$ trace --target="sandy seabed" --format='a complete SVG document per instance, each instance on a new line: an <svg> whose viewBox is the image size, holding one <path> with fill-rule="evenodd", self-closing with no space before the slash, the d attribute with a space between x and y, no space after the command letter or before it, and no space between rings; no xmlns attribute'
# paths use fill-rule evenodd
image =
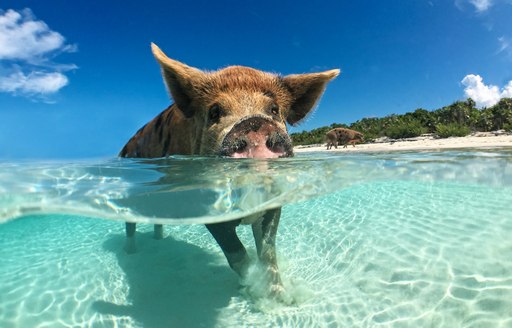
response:
<svg viewBox="0 0 512 328"><path fill-rule="evenodd" d="M296 146L293 151L298 152L324 151L335 152L384 152L393 151L434 150L469 148L485 148L508 147L512 147L512 133L480 132L464 137L453 137L441 139L430 135L425 135L415 138L392 140L386 138L382 138L372 143L358 144L354 147L349 144L346 149L341 146L337 148L326 149L326 144L320 144L304 146Z"/></svg>

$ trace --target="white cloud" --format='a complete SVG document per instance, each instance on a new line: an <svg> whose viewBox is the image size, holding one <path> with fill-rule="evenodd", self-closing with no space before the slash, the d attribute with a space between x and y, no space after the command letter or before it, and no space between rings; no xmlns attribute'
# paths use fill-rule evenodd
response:
<svg viewBox="0 0 512 328"><path fill-rule="evenodd" d="M62 48L65 40L63 36L57 32L52 31L44 22L33 20L30 10L25 10L20 13L13 10L9 10L2 16L0 16L0 59L15 59L28 60Z"/></svg>
<svg viewBox="0 0 512 328"><path fill-rule="evenodd" d="M4 12L0 10L0 92L7 92L14 95L35 96L43 96L55 93L68 84L68 78L62 73L76 68L75 64L55 64L51 59L63 52L73 52L77 50L77 46L67 44L65 39L60 33L51 30L45 22L36 19L29 8L18 12L11 9Z"/></svg>
<svg viewBox="0 0 512 328"><path fill-rule="evenodd" d="M500 52L507 50L510 46L510 42L506 37L502 36L503 37L499 37L498 40L500 44L500 49L497 51Z"/></svg>
<svg viewBox="0 0 512 328"><path fill-rule="evenodd" d="M512 98L512 80L510 81L509 81L507 85L503 88L502 95L503 98Z"/></svg>
<svg viewBox="0 0 512 328"><path fill-rule="evenodd" d="M48 94L55 93L63 87L68 84L68 80L66 76L58 72L49 73L36 71L26 75L20 71L19 71L5 77L0 77L0 91L12 93L18 93L30 95L35 94Z"/></svg>
<svg viewBox="0 0 512 328"><path fill-rule="evenodd" d="M498 48L497 54L504 53L510 57L508 58L512 58L512 54L511 39L507 37L503 36L502 36L498 38L498 41L500 45L499 50Z"/></svg>
<svg viewBox="0 0 512 328"><path fill-rule="evenodd" d="M490 85L486 85L480 75L469 74L465 76L461 82L465 87L464 92L466 97L473 99L475 102L477 107L489 107L495 105L502 98L508 97L512 97L512 80L508 82L506 86L500 90L499 86Z"/></svg>
<svg viewBox="0 0 512 328"><path fill-rule="evenodd" d="M477 12L483 12L489 9L492 5L492 0L469 0L470 3L475 7Z"/></svg>

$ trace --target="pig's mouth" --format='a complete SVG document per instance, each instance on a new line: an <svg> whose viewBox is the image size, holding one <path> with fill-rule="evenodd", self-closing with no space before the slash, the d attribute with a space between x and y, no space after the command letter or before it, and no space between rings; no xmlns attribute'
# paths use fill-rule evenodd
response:
<svg viewBox="0 0 512 328"><path fill-rule="evenodd" d="M288 157L293 156L293 150L290 138L286 132L279 128L272 122L265 118L261 117L251 117L236 124L226 136L223 141L221 146L220 155L222 156L238 158L271 158Z"/></svg>

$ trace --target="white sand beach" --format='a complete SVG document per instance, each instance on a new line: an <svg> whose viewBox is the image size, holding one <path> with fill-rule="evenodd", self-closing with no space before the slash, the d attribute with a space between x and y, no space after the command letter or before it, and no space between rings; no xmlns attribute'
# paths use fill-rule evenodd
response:
<svg viewBox="0 0 512 328"><path fill-rule="evenodd" d="M326 149L326 144L320 144L304 146L296 146L293 151L298 152L324 151L333 152L377 152L423 150L435 150L465 148L483 148L512 147L512 133L507 133L500 130L495 132L477 132L465 137L453 137L442 139L435 138L433 135L423 135L419 137L406 139L392 140L385 138L381 138L372 143L358 144L354 147L349 145L345 149L342 145L337 148Z"/></svg>

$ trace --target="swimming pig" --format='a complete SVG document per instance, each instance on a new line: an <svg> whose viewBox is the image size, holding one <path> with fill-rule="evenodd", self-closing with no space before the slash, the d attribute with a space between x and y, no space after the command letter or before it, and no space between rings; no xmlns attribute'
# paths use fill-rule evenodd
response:
<svg viewBox="0 0 512 328"><path fill-rule="evenodd" d="M326 133L327 149L328 151L333 145L337 150L337 145L339 144L343 145L343 149L347 147L347 144L351 144L355 147L355 142L363 142L364 140L363 134L357 131L345 128L336 128L331 130Z"/></svg>
<svg viewBox="0 0 512 328"><path fill-rule="evenodd" d="M273 158L293 156L292 144L287 132L286 123L293 125L298 124L312 109L322 94L328 82L339 74L338 69L315 73L281 76L242 66L232 66L213 72L206 72L169 58L153 43L152 51L161 68L164 81L175 103L162 112L138 131L128 142L119 154L124 157L154 158L177 154L186 155L221 156L237 158ZM259 259L266 267L270 275L271 293L278 296L283 289L276 262L275 239L281 211L280 207L267 211L252 220L239 220L205 225L219 244L231 268L242 277L246 274L249 263L247 252L237 235L235 228L242 222L251 223ZM127 251L134 251L135 223L126 223L127 241ZM162 238L162 225L155 225L155 238Z"/></svg>

